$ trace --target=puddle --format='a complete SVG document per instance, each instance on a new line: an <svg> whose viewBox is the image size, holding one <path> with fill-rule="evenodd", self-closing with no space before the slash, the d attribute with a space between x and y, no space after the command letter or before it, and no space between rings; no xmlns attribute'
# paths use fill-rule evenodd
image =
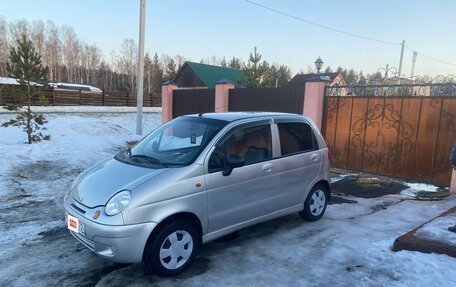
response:
<svg viewBox="0 0 456 287"><path fill-rule="evenodd" d="M57 206L53 200L47 200L37 201L26 199L27 200L18 201L12 204L5 208L0 209L0 222L6 223L5 224L6 229L10 228L14 228L16 224L34 221L39 221L48 222L61 219L64 214L60 211L62 208Z"/></svg>
<svg viewBox="0 0 456 287"><path fill-rule="evenodd" d="M65 176L77 176L84 169L80 168L74 167L65 162L49 161L44 160L28 164L19 166L14 169L14 172L11 177L16 179L14 180L20 183L19 184L23 181L30 180L34 181L38 181L55 180L60 179Z"/></svg>
<svg viewBox="0 0 456 287"><path fill-rule="evenodd" d="M351 196L363 198L374 198L392 194L400 194L404 190L408 188L404 183L385 179L372 178L368 178L361 180L359 176L348 176L332 184L331 187L333 193L339 195Z"/></svg>

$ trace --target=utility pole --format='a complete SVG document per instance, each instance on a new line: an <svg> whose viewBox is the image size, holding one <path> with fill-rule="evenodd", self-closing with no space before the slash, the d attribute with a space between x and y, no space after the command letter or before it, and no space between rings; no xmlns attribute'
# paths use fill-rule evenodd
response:
<svg viewBox="0 0 456 287"><path fill-rule="evenodd" d="M415 66L418 53L416 52L418 51L414 51L413 54L412 62L411 77L412 79L414 76Z"/></svg>
<svg viewBox="0 0 456 287"><path fill-rule="evenodd" d="M398 77L397 84L401 84L400 83L401 74L402 70L403 56L405 44L405 40L403 40L401 45L402 45L401 49L400 60L398 72Z"/></svg>
<svg viewBox="0 0 456 287"><path fill-rule="evenodd" d="M139 51L138 56L137 79L137 110L136 133L138 135L142 135L142 130L143 96L144 62L144 50L145 28L145 16L146 0L140 0L140 14L139 37Z"/></svg>

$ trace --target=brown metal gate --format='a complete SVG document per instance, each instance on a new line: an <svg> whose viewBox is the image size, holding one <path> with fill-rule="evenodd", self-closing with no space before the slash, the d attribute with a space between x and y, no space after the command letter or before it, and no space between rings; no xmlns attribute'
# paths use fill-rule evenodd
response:
<svg viewBox="0 0 456 287"><path fill-rule="evenodd" d="M449 185L451 178L451 168L448 160L452 145L456 138L456 99L455 86L446 84L422 84L418 85L361 86L357 87L339 86L327 87L325 91L325 109L323 129L325 139L332 154L332 166L410 179L444 185ZM418 96L423 93L427 96Z"/></svg>
<svg viewBox="0 0 456 287"><path fill-rule="evenodd" d="M182 89L178 90L173 90L173 118L188 114L203 113L210 112L214 112L215 102L215 89Z"/></svg>

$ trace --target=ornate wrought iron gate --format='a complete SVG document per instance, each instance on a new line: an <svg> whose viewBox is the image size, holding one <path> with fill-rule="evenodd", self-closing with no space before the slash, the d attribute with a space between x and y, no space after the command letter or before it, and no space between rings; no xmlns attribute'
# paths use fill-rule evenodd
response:
<svg viewBox="0 0 456 287"><path fill-rule="evenodd" d="M448 159L451 148L456 139L456 84L450 80L439 83L387 84L347 86L339 85L327 86L325 90L325 105L323 131L327 143L332 154L332 166L434 183L441 185L449 185L451 177L451 169Z"/></svg>

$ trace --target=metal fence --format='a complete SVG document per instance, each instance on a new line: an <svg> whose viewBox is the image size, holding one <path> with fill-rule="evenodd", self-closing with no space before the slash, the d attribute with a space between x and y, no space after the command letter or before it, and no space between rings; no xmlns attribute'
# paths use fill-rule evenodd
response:
<svg viewBox="0 0 456 287"><path fill-rule="evenodd" d="M229 111L259 111L284 112L302 114L304 101L304 87L294 88L284 87L286 88L255 88L235 89L229 90Z"/></svg>
<svg viewBox="0 0 456 287"><path fill-rule="evenodd" d="M203 113L210 112L214 112L215 106L215 89L179 89L173 91L173 118L188 114Z"/></svg>
<svg viewBox="0 0 456 287"><path fill-rule="evenodd" d="M451 178L451 169L448 159L452 145L456 139L456 96L451 84L438 84L397 85L345 86L326 87L325 108L323 130L327 143L332 153L332 166L411 179L443 185L449 185Z"/></svg>

